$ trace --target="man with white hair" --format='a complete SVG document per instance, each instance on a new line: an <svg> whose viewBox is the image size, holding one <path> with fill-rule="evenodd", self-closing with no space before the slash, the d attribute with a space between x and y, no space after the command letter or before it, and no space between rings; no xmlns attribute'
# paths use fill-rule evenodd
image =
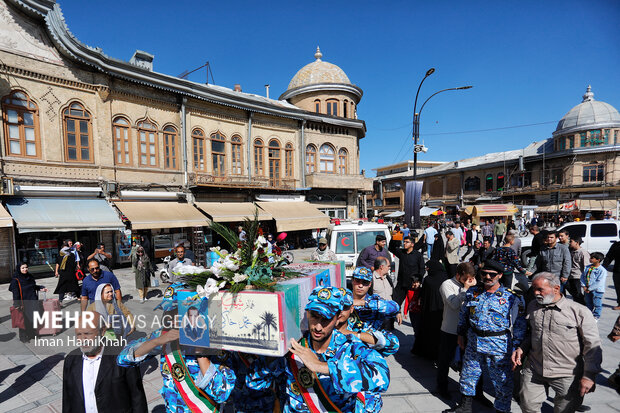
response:
<svg viewBox="0 0 620 413"><path fill-rule="evenodd" d="M532 288L535 299L528 304L526 318L530 327L523 342L514 351L511 358L513 369L522 364L523 356L528 355L521 374L520 407L524 413L540 412L542 403L547 399L546 389L550 387L555 391L554 412L574 412L581 404L586 393L593 392L596 375L601 372L602 350L597 325L591 312L584 306L566 298L560 293L561 285L559 277L549 272L542 272L533 277Z"/></svg>

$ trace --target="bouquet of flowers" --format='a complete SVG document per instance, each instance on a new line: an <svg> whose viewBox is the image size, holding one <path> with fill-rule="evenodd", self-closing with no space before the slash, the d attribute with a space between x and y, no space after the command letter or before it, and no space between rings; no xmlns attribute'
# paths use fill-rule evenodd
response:
<svg viewBox="0 0 620 413"><path fill-rule="evenodd" d="M299 276L299 272L286 268L287 261L282 257L281 251L276 245L270 246L268 242L259 232L258 210L256 210L253 219L245 218L243 224L243 228L246 233L245 241L240 241L236 233L229 228L219 223L213 222L210 228L222 237L234 253L217 246L210 249L218 255L217 261L209 268L184 265L177 265L171 272L180 277L183 282L195 287L198 294L202 296L207 296L225 288L234 293L249 288L255 288L269 291L273 291L278 280L286 279Z"/></svg>

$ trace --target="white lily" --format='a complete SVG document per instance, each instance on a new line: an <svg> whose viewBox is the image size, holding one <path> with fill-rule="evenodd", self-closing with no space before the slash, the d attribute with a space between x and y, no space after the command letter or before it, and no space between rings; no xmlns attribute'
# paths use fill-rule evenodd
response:
<svg viewBox="0 0 620 413"><path fill-rule="evenodd" d="M244 274L236 273L233 278L233 280L235 283L239 283L245 281L248 277L248 275Z"/></svg>
<svg viewBox="0 0 620 413"><path fill-rule="evenodd" d="M222 288L225 283L220 282L219 284L215 279L209 278L204 286L198 285L196 289L197 294L202 298L207 298L211 295L216 293Z"/></svg>
<svg viewBox="0 0 620 413"><path fill-rule="evenodd" d="M231 257L229 256L228 256L224 259L223 264L228 270L235 271L239 269L239 266L237 260L229 258Z"/></svg>

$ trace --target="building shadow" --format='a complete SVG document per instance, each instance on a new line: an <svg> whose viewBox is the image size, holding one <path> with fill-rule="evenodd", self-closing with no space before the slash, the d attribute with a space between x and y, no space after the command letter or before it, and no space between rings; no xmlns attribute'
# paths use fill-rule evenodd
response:
<svg viewBox="0 0 620 413"><path fill-rule="evenodd" d="M15 396L17 394L27 389L37 382L41 380L51 371L54 366L64 360L64 353L52 355L42 360L38 363L32 366L18 377L13 384L1 392L0 393L0 404ZM24 366L17 366L22 368Z"/></svg>

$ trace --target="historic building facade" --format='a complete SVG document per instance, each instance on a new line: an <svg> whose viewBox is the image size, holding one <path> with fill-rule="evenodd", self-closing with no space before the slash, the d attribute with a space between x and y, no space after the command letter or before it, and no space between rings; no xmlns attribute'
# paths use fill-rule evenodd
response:
<svg viewBox="0 0 620 413"><path fill-rule="evenodd" d="M618 153L620 146L620 115L614 107L604 102L596 101L589 85L581 103L575 106L561 119L551 137L545 140L533 143L522 149L489 154L445 163L419 173L419 179L424 181L422 199L424 204L455 211L470 205L489 203L513 203L517 205L539 205L550 212L579 210L600 213L611 210L616 215L617 201L620 197L620 160ZM397 176L382 180L384 188L394 184L401 185L402 177Z"/></svg>
<svg viewBox="0 0 620 413"><path fill-rule="evenodd" d="M172 199L189 205L196 201L225 202L252 202L258 200L304 199L331 216L358 217L360 205L360 194L372 192L372 181L359 173L359 140L365 136L365 123L357 118L356 110L363 93L338 66L322 61L318 48L314 61L297 73L279 101L219 86L200 84L154 71L154 55L137 50L129 62L106 56L101 49L84 45L68 31L58 4L47 0L0 0L0 93L2 113L0 174L3 178L5 203L10 212L17 208L15 199L27 196L50 196L50 191L61 197L92 196L112 201ZM21 233L17 222L17 231L7 228L0 230L2 240L18 238L15 242L0 242L0 259L22 256L4 245L33 244L23 248L35 250L41 237L30 237L30 241L19 240ZM114 232L107 229L92 236L114 242Z"/></svg>

